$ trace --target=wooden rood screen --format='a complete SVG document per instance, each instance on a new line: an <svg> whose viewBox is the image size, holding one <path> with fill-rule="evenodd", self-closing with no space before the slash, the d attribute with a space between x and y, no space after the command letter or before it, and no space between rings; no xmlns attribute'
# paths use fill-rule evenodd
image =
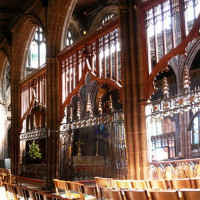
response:
<svg viewBox="0 0 200 200"><path fill-rule="evenodd" d="M34 72L36 73L33 73L25 79L20 83L21 102L21 120L23 121L26 116L30 111L33 106L35 99L39 104L46 105L46 76L45 78L46 71L45 67L44 67Z"/></svg>
<svg viewBox="0 0 200 200"><path fill-rule="evenodd" d="M157 0L152 2L149 1L141 4L140 8L141 8L142 35L143 41L142 39L143 55L144 58L143 65L146 69L144 70L145 74L145 79L147 80L145 92L146 100L152 92L153 88L153 80L155 75L159 72L165 69L170 59L178 54L184 54L185 50L188 45L194 38L199 37L200 17L199 15L200 11L200 1L192 0Z"/></svg>
<svg viewBox="0 0 200 200"><path fill-rule="evenodd" d="M62 51L58 57L60 63L61 75L62 101L62 105L61 112L63 115L65 106L69 103L71 98L78 90L84 83L86 74L90 74L92 79L102 83L106 82L113 86L119 88L121 91L121 58L119 36L119 25L118 20L115 20L102 27L95 31L89 34L69 48Z"/></svg>

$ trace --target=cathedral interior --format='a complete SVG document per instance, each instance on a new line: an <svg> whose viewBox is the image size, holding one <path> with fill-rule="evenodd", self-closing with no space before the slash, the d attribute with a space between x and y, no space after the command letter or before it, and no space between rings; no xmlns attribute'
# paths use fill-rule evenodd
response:
<svg viewBox="0 0 200 200"><path fill-rule="evenodd" d="M109 186L113 189L113 180L144 180L147 188L155 189L151 180L167 180L166 188L176 189L172 180L189 180L192 188L200 188L200 14L200 0L45 0L0 0L0 148L0 175L2 170L10 169L10 176L35 182L42 181L46 188L54 188L55 180L61 180L84 183L97 182L97 177L109 180ZM2 183L6 180L3 174L0 178ZM135 183L131 183L131 188L136 188ZM112 198L107 196L107 199L121 199L118 197Z"/></svg>

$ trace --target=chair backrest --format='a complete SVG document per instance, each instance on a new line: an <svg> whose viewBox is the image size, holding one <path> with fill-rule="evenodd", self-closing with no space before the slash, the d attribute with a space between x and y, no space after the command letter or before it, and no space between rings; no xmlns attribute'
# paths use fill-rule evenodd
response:
<svg viewBox="0 0 200 200"><path fill-rule="evenodd" d="M96 199L98 199L98 195L96 186L92 186L86 185L81 184L81 190L82 194L86 195L90 195L96 197ZM85 195L84 198L85 200Z"/></svg>
<svg viewBox="0 0 200 200"><path fill-rule="evenodd" d="M193 181L196 189L200 189L200 178L192 178L191 180Z"/></svg>
<svg viewBox="0 0 200 200"><path fill-rule="evenodd" d="M4 176L5 182L12 184L11 183L11 170L9 169L4 169Z"/></svg>
<svg viewBox="0 0 200 200"><path fill-rule="evenodd" d="M79 198L83 199L83 196L81 190L81 184L76 182L66 181L67 191L68 189L68 195L70 196L67 196L71 199L75 198Z"/></svg>
<svg viewBox="0 0 200 200"><path fill-rule="evenodd" d="M188 188L192 188L192 186L190 180L191 179L174 179L170 180L172 190L173 189L177 189Z"/></svg>
<svg viewBox="0 0 200 200"><path fill-rule="evenodd" d="M156 190L161 190L159 189L163 190L167 190L168 189L167 185L166 180L162 179L163 180L149 180L151 189Z"/></svg>
<svg viewBox="0 0 200 200"><path fill-rule="evenodd" d="M108 187L105 191L106 195L106 199L109 200L124 200L123 196L120 190L116 190L108 189Z"/></svg>
<svg viewBox="0 0 200 200"><path fill-rule="evenodd" d="M147 189L148 187L145 180L132 180L131 182L134 189L141 189L139 190L143 189Z"/></svg>
<svg viewBox="0 0 200 200"><path fill-rule="evenodd" d="M36 197L35 191L36 193L36 191L32 189L23 187L24 198L28 200L37 200Z"/></svg>
<svg viewBox="0 0 200 200"><path fill-rule="evenodd" d="M101 200L106 198L106 192L108 188L109 190L109 188L101 186L98 186L97 190L98 194L98 198L99 196Z"/></svg>
<svg viewBox="0 0 200 200"><path fill-rule="evenodd" d="M123 189L129 189L133 188L132 184L130 180L115 180L117 187Z"/></svg>
<svg viewBox="0 0 200 200"><path fill-rule="evenodd" d="M36 200L52 200L52 199L55 195L47 193L40 191L38 191L34 194L36 194Z"/></svg>
<svg viewBox="0 0 200 200"><path fill-rule="evenodd" d="M11 184L13 194L14 198L15 199L19 199L24 198L24 196L22 188L18 186L15 184Z"/></svg>
<svg viewBox="0 0 200 200"><path fill-rule="evenodd" d="M107 178L95 177L95 181L97 186L101 186L110 188L109 178Z"/></svg>
<svg viewBox="0 0 200 200"><path fill-rule="evenodd" d="M118 188L116 181L118 180L110 179L109 181L110 187L111 189L115 189Z"/></svg>
<svg viewBox="0 0 200 200"><path fill-rule="evenodd" d="M146 190L123 190L124 195L126 200L135 200L139 199L140 200L149 200L148 195Z"/></svg>
<svg viewBox="0 0 200 200"><path fill-rule="evenodd" d="M181 200L179 199L178 190L171 190L165 191L167 190L163 191L165 190L162 191L157 190L153 191L149 191L151 199L152 200Z"/></svg>
<svg viewBox="0 0 200 200"><path fill-rule="evenodd" d="M64 190L66 194L66 197L68 197L68 194L66 182L67 181L55 179L52 181L54 181L56 193L58 195L60 195L59 190L60 189Z"/></svg>
<svg viewBox="0 0 200 200"><path fill-rule="evenodd" d="M181 189L180 191L184 200L199 200L200 198L200 190L198 189L191 189L187 190Z"/></svg>

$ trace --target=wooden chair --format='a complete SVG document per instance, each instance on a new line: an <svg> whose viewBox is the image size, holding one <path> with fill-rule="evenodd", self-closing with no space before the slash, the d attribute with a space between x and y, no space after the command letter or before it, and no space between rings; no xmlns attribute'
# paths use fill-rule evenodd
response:
<svg viewBox="0 0 200 200"><path fill-rule="evenodd" d="M37 191L39 192L35 192L36 198L36 200L52 200L52 199L55 195L48 193L47 193L41 191Z"/></svg>
<svg viewBox="0 0 200 200"><path fill-rule="evenodd" d="M110 188L113 189L117 189L118 187L116 181L118 180L111 179L109 180Z"/></svg>
<svg viewBox="0 0 200 200"><path fill-rule="evenodd" d="M26 200L37 200L36 197L35 191L36 193L36 191L32 189L24 187L21 189L23 190L24 198Z"/></svg>
<svg viewBox="0 0 200 200"><path fill-rule="evenodd" d="M98 199L98 195L96 186L83 185L82 183L81 187L81 191L83 195L83 199L85 200L89 200Z"/></svg>
<svg viewBox="0 0 200 200"><path fill-rule="evenodd" d="M130 180L115 180L117 188L124 189L129 189L133 188L132 184Z"/></svg>
<svg viewBox="0 0 200 200"><path fill-rule="evenodd" d="M190 180L191 179L172 179L171 181L170 179L170 184L172 189L177 189L188 188L192 188L192 186Z"/></svg>
<svg viewBox="0 0 200 200"><path fill-rule="evenodd" d="M124 190L122 191L124 194L124 196L126 200L149 200L148 195L146 190Z"/></svg>
<svg viewBox="0 0 200 200"><path fill-rule="evenodd" d="M140 190L147 189L148 188L147 184L145 180L135 180L131 181L131 182L134 189L139 189Z"/></svg>
<svg viewBox="0 0 200 200"><path fill-rule="evenodd" d="M69 196L67 188L66 181L62 180L55 179L52 181L54 181L56 193L57 195L63 197L64 198L68 198ZM64 192L64 194L62 194L58 191L60 190L63 190Z"/></svg>
<svg viewBox="0 0 200 200"><path fill-rule="evenodd" d="M94 177L95 179L97 190L98 194L98 198L99 196L101 200L103 197L105 197L105 188L109 188L111 187L110 184L110 179L108 178Z"/></svg>
<svg viewBox="0 0 200 200"><path fill-rule="evenodd" d="M151 189L156 190L167 190L168 189L167 185L166 180L162 179L163 180L149 180L150 185Z"/></svg>
<svg viewBox="0 0 200 200"><path fill-rule="evenodd" d="M200 198L200 189L190 189L186 190L182 189L180 191L184 200L199 200Z"/></svg>
<svg viewBox="0 0 200 200"><path fill-rule="evenodd" d="M124 200L123 196L120 190L116 190L108 189L108 187L105 191L106 195L106 199L109 200Z"/></svg>
<svg viewBox="0 0 200 200"><path fill-rule="evenodd" d="M192 178L191 181L193 181L194 185L194 188L199 189L200 189L200 178Z"/></svg>
<svg viewBox="0 0 200 200"><path fill-rule="evenodd" d="M12 184L11 186L13 189L13 195L15 200L16 198L16 200L24 198L24 196L23 189L20 187L16 185Z"/></svg>
<svg viewBox="0 0 200 200"><path fill-rule="evenodd" d="M110 182L109 178L93 177L95 178L96 185L97 187L100 186L106 187L110 188Z"/></svg>
<svg viewBox="0 0 200 200"><path fill-rule="evenodd" d="M52 198L52 200L68 200L70 199L66 198L56 195L55 194Z"/></svg>
<svg viewBox="0 0 200 200"><path fill-rule="evenodd" d="M106 198L106 192L109 188L101 186L99 186L98 189L98 197L102 200Z"/></svg>
<svg viewBox="0 0 200 200"><path fill-rule="evenodd" d="M178 192L177 190L173 190L159 191L160 190L152 191L151 190L149 191L151 200L180 200L179 197Z"/></svg>
<svg viewBox="0 0 200 200"><path fill-rule="evenodd" d="M76 182L66 181L66 184L68 192L68 198L71 199L83 199L83 195L81 191L81 184Z"/></svg>
<svg viewBox="0 0 200 200"><path fill-rule="evenodd" d="M4 180L4 169L2 168L0 168L0 187L2 187L2 184Z"/></svg>
<svg viewBox="0 0 200 200"><path fill-rule="evenodd" d="M13 189L12 185L8 183L4 183L3 186L4 184L7 199L10 200L17 200L17 198L13 190Z"/></svg>
<svg viewBox="0 0 200 200"><path fill-rule="evenodd" d="M15 176L11 174L11 170L9 169L4 169L4 182L11 184L13 184L17 182L16 180L16 176Z"/></svg>

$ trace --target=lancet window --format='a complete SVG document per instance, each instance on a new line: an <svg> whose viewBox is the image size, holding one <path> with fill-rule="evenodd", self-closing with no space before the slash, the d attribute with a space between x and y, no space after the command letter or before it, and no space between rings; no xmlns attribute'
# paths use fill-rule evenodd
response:
<svg viewBox="0 0 200 200"><path fill-rule="evenodd" d="M37 27L32 39L29 49L28 59L27 60L27 66L31 68L38 68L42 66L42 65L46 63L46 40L44 34L44 33L41 27Z"/></svg>

